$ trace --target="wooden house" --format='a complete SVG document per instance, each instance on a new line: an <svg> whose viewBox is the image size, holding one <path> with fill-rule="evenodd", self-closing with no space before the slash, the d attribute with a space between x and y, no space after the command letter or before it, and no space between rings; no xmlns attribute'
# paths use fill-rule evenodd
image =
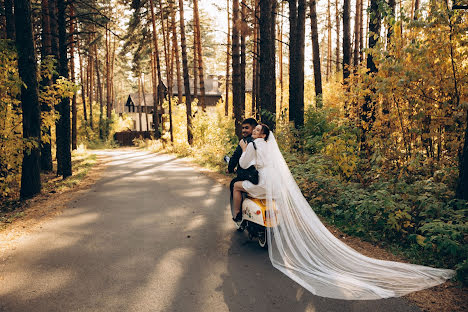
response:
<svg viewBox="0 0 468 312"><path fill-rule="evenodd" d="M141 94L141 102L139 93L133 93L128 96L126 102L122 105L118 105L119 108L117 113L125 113L133 119L133 126L132 131L149 131L153 130L153 111L154 107L153 98L153 93L146 93L144 98ZM214 107L223 96L224 94L224 90L220 88L220 84L219 80L223 78L218 76L210 75L205 80L205 103L207 107ZM177 83L175 80L172 90L172 96L177 98L178 92ZM246 81L246 92L251 92L252 89L250 81ZM190 78L190 87L192 98L193 96L193 90L194 80ZM163 112L161 107L159 107L159 116L161 121ZM182 93L185 97L185 89L182 80ZM197 98L200 99L200 92L198 92ZM140 119L140 111L141 113L141 122Z"/></svg>

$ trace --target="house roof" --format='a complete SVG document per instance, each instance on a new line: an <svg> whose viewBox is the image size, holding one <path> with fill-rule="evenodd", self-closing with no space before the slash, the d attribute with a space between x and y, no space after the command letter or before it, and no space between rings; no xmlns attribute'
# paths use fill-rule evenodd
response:
<svg viewBox="0 0 468 312"><path fill-rule="evenodd" d="M140 94L138 93L130 93L128 97L125 106L131 106L132 103L135 107L140 105ZM145 97L141 96L141 106L149 106L153 107L154 106L153 93L145 93Z"/></svg>
<svg viewBox="0 0 468 312"><path fill-rule="evenodd" d="M206 96L215 96L220 97L224 94L224 90L221 89L220 86L222 82L215 76L210 76L204 79L205 93ZM125 106L129 106L133 105L138 106L140 105L140 97L139 93L131 93L127 99ZM154 106L153 99L153 93L145 93L145 98L141 97L141 106L145 106L145 101L147 106ZM177 82L175 78L174 84L173 82L172 95L175 96L179 93L178 92ZM250 80L246 80L246 92L252 92L252 83ZM194 90L193 86L194 84L194 79L190 77L190 91L193 96ZM185 88L182 80L182 94L185 95ZM165 80L163 80L164 85L166 85Z"/></svg>
<svg viewBox="0 0 468 312"><path fill-rule="evenodd" d="M222 76L210 76L205 78L204 83L205 89L205 93L207 96L211 95L220 96L224 95L224 89L221 88L222 83L223 85L224 77ZM246 80L246 92L252 92L252 83L250 80ZM173 89L173 95L177 95L178 91L177 82L174 78L173 86L172 91ZM189 81L191 94L193 95L194 91L193 84L194 86L194 79L190 77ZM185 96L185 91L184 82L182 78L182 92Z"/></svg>

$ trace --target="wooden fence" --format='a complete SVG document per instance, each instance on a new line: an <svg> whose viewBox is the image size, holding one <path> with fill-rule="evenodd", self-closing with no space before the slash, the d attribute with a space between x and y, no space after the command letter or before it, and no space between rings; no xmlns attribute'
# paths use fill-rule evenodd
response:
<svg viewBox="0 0 468 312"><path fill-rule="evenodd" d="M127 131L123 132L116 132L114 135L114 140L118 142L121 146L133 146L133 140L136 138L150 139L153 132L151 131Z"/></svg>

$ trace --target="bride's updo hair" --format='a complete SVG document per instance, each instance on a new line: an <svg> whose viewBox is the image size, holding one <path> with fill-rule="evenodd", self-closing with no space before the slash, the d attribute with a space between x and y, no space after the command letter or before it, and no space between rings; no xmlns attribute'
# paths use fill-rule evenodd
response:
<svg viewBox="0 0 468 312"><path fill-rule="evenodd" d="M270 133L270 129L267 125L262 123L263 124L260 124L262 128L262 134L265 134L265 136L264 140L267 141Z"/></svg>

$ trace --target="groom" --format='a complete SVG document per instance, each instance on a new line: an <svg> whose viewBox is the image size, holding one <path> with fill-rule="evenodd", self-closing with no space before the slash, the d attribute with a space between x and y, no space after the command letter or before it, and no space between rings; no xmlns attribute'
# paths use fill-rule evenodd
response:
<svg viewBox="0 0 468 312"><path fill-rule="evenodd" d="M238 181L243 181L239 177L244 169L239 166L239 160L242 154L242 148L238 145L232 156L229 161L228 168L228 173L237 173L237 177L236 177L231 181L230 185L231 197L230 195L231 203L231 208L232 210L233 187L234 183ZM253 129L258 125L257 121L253 118L247 118L241 123L243 140L249 143L253 141L252 134ZM237 216L232 216L235 217Z"/></svg>

